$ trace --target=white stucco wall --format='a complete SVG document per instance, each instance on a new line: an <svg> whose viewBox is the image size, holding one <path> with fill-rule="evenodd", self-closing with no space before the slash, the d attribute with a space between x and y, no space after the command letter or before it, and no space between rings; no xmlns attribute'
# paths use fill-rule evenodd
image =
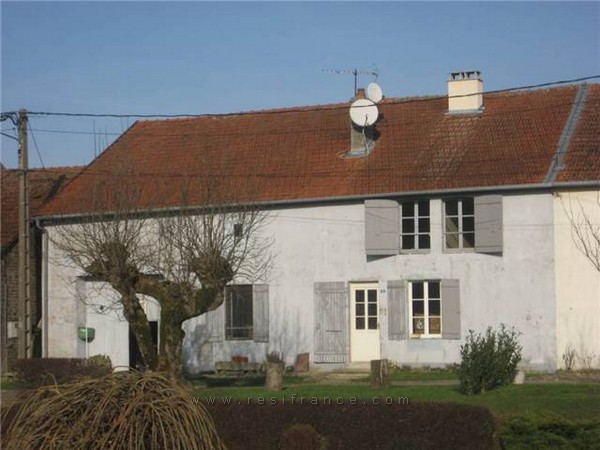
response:
<svg viewBox="0 0 600 450"><path fill-rule="evenodd" d="M556 276L557 352L557 359L560 367L565 368L563 357L569 347L576 351L575 368L579 369L589 367L600 368L600 273L576 246L577 237L573 234L572 224L584 231L585 227L582 222L586 216L600 231L600 191L596 191L558 192L554 199L556 262L555 266Z"/></svg>
<svg viewBox="0 0 600 450"><path fill-rule="evenodd" d="M431 252L424 254L405 254L368 261L364 249L364 207L362 203L282 208L271 212L273 217L266 232L274 238L273 253L275 257L274 270L269 280L270 344L245 341L206 342L206 316L185 322L184 362L190 373L211 368L213 361L228 360L235 354L248 355L251 361L262 362L267 351L276 350L284 353L289 365L298 353L314 351L315 312L314 307L314 282L340 281L348 283L361 281L378 282L380 287L381 355L402 364L421 365L443 365L458 362L461 340L428 339L399 341L388 341L386 285L389 280L460 279L462 337L470 329L477 331L504 323L516 327L522 334L521 339L526 366L537 369L554 370L557 365L554 242L554 200L551 193L503 196L504 250L502 257L471 253L443 253L442 248L442 200L431 199ZM71 341L77 316L70 284L75 279L71 271L59 265L49 264L48 285L49 355L72 356L78 349ZM57 251L50 246L50 254Z"/></svg>

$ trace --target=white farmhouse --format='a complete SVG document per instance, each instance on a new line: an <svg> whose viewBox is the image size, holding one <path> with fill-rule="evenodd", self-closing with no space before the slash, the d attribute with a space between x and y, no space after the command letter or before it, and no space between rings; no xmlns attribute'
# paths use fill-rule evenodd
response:
<svg viewBox="0 0 600 450"><path fill-rule="evenodd" d="M563 354L574 348L578 365L600 368L600 272L577 247L572 228L586 218L598 228L600 213L600 85L581 85L483 94L479 72L456 72L448 80L449 97L385 98L379 103L377 123L363 128L350 123L349 103L180 119L137 122L83 171L39 215L46 232L42 289L44 354L50 357L80 357L101 353L109 355L115 365L131 365L136 351L125 320L111 305L116 293L61 263L65 258L52 243L53 233L92 214L89 199L94 180L106 177L125 162L135 170L130 182L145 186L144 206L150 211L178 210L175 201L183 176L194 176L236 196L236 201L262 204L271 218L265 231L273 240L273 269L270 278L254 284L235 279L221 308L185 323L184 366L190 374L212 368L216 362L242 356L261 363L268 351L282 351L290 364L298 353L310 353L310 364L325 368L382 358L413 366L440 366L459 362L459 351L468 330L482 331L503 323L518 328L526 368L552 371L564 365ZM146 297L142 301L159 341L157 303ZM189 193L189 205L203 204L201 189ZM87 343L79 333L93 327L95 338Z"/></svg>

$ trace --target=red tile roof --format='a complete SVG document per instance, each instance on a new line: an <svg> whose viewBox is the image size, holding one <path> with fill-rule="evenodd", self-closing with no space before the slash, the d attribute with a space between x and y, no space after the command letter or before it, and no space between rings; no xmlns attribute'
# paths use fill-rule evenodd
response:
<svg viewBox="0 0 600 450"><path fill-rule="evenodd" d="M557 88L484 95L485 110L480 114L447 114L447 98L386 99L379 105L380 119L376 126L379 136L376 146L369 156L351 159L343 156L350 146L348 104L342 104L183 119L137 122L90 165L41 211L41 215L75 214L115 209L106 193L99 195L101 182L114 191L128 192L126 197L139 199L139 206L156 208L224 201L279 201L393 193L542 183L550 167L578 89L577 85ZM590 85L585 105L557 178L561 181L600 180L599 121L600 85Z"/></svg>
<svg viewBox="0 0 600 450"><path fill-rule="evenodd" d="M37 169L30 169L28 176L30 191L29 201L30 205L30 215L34 216L66 183L81 171L82 167L58 167L60 168ZM19 180L19 170L13 169L6 169L2 167L0 171L1 213L1 245L3 249L18 239Z"/></svg>

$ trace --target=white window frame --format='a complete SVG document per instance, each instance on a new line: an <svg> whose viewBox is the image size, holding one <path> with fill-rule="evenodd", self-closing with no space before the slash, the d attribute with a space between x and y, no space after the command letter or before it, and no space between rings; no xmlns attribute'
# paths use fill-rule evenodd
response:
<svg viewBox="0 0 600 450"><path fill-rule="evenodd" d="M431 250L431 201L428 199L416 199L418 200L402 201L401 200L399 209L400 213L400 252L405 253L429 253ZM414 229L413 233L404 233L404 222L405 218L404 213L404 203L412 203L413 205L414 216L412 217L413 221ZM404 236L414 236L414 247L410 248L404 248L403 243ZM423 218L427 218L429 221L429 231L425 232L420 231L419 220ZM429 214L426 216L420 214L418 202L426 202L428 203ZM423 235L427 235L429 238L429 246L426 248L421 248L419 244L419 236Z"/></svg>
<svg viewBox="0 0 600 450"><path fill-rule="evenodd" d="M464 218L468 217L473 219L473 224L475 223L475 197L462 197L460 198L450 198L442 201L443 206L442 223L443 247L443 252L475 252L475 227L473 226L473 231L468 233L473 233L473 247L463 247L463 241L464 227L463 222ZM446 230L446 220L447 216L446 211L447 201L458 201L458 216L451 215L458 218L458 233L449 233L458 236L458 247L449 248L447 245L447 235L449 234ZM469 200L473 201L473 213L468 215L463 214L463 200Z"/></svg>
<svg viewBox="0 0 600 450"><path fill-rule="evenodd" d="M436 280L412 280L408 282L408 296L409 332L410 339L441 339L443 331L442 326L442 300L443 302L442 293L442 285L441 280L434 279ZM413 284L418 283L423 284L424 298L423 296L424 308L424 332L421 334L414 333L413 324L414 324L413 309ZM429 321L430 317L429 310L429 283L438 283L439 287L440 315L439 313L440 329L439 333L433 334L429 332Z"/></svg>

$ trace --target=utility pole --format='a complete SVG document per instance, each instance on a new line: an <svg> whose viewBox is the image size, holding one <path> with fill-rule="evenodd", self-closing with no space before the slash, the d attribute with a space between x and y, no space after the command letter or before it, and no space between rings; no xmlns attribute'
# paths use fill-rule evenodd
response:
<svg viewBox="0 0 600 450"><path fill-rule="evenodd" d="M28 139L27 132L28 122L26 110L22 109L18 113L19 155L19 229L18 252L18 302L18 358L31 358L33 349L32 338L31 284L30 231L29 196L28 173Z"/></svg>

